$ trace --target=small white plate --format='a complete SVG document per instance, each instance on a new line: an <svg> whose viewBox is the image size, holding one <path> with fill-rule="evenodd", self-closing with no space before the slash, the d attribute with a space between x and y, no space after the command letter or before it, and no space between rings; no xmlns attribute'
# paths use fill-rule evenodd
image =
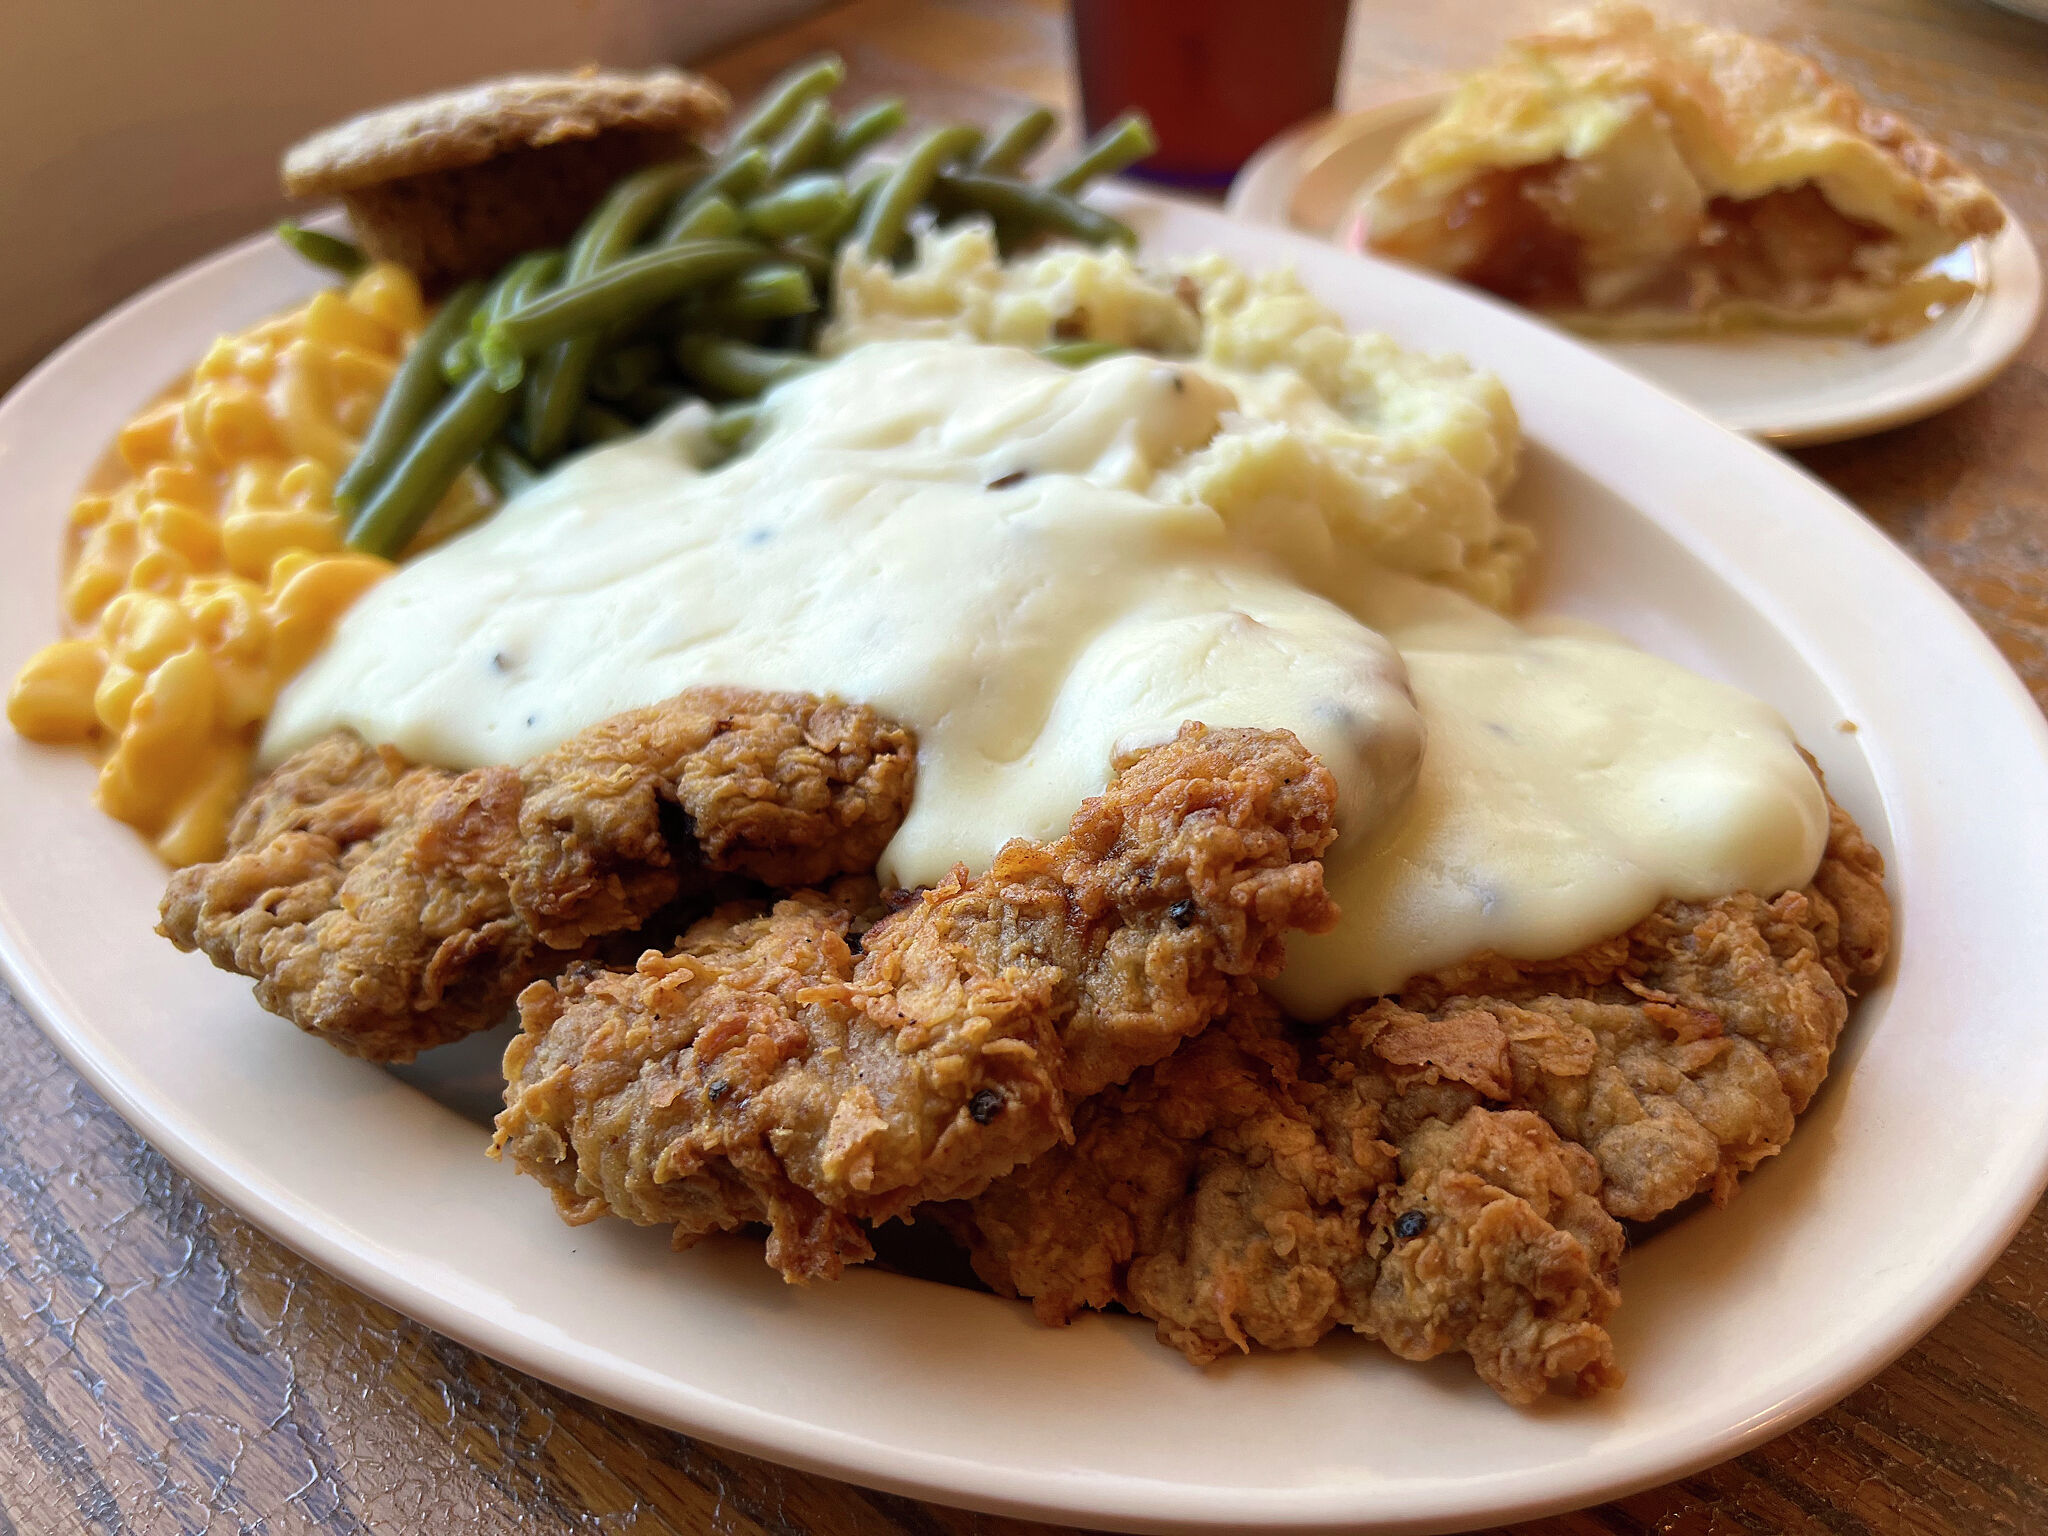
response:
<svg viewBox="0 0 2048 1536"><path fill-rule="evenodd" d="M1786 447L1856 437L1922 418L1975 393L2019 353L2035 328L2043 300L2038 256L2016 217L2007 209L2007 224L1995 238L1972 242L1945 260L1944 268L1978 283L1979 293L1912 337L1880 347L1856 339L1783 333L1693 340L1618 341L1589 338L1586 343L1696 405L1725 426ZM1230 189L1225 207L1238 217L1287 226L1355 248L1355 217L1364 186L1391 158L1400 140L1438 108L1441 93L1314 120L1271 141L1244 167Z"/></svg>
<svg viewBox="0 0 2048 1536"><path fill-rule="evenodd" d="M1629 1382L1599 1400L1507 1408L1457 1358L1410 1366L1353 1337L1194 1369L1133 1318L1095 1317L1051 1331L1019 1304L867 1269L807 1291L782 1285L751 1240L714 1241L678 1256L659 1233L612 1221L568 1229L538 1187L482 1157L495 1041L465 1042L402 1076L344 1057L256 1008L247 985L151 935L164 874L140 841L90 808L91 764L0 731L0 961L17 993L79 1070L178 1167L312 1260L437 1330L579 1393L723 1444L875 1486L1004 1513L1132 1530L1446 1530L1528 1517L1677 1477L1773 1437L1856 1387L1942 1317L2004 1246L2048 1180L2048 946L2048 730L2018 681L1972 622L1882 534L1798 470L1546 327L1452 285L1298 236L1132 192L1104 196L1161 255L1215 249L1255 268L1291 265L1352 324L1468 356L1503 376L1533 443L1513 510L1537 523L1548 551L1538 605L1606 622L1651 648L1764 696L1784 711L1889 860L1900 919L1895 974L1861 1001L1827 1085L1792 1143L1725 1209L1688 1216L1627 1256L1616 1339ZM305 297L319 278L265 238L233 248L147 293L67 345L0 407L0 677L57 630L56 576L68 502L120 422L199 357L210 339Z"/></svg>

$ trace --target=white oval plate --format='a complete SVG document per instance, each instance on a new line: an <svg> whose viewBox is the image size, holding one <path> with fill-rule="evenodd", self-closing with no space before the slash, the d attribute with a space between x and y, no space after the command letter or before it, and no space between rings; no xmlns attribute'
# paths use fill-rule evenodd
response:
<svg viewBox="0 0 2048 1536"><path fill-rule="evenodd" d="M1589 340L1587 344L1694 404L1723 425L1785 447L1839 440L1902 425L1956 403L1980 389L2018 354L2034 330L2043 304L2040 262L2018 219L2007 210L2007 225L1996 237L1972 242L1943 260L1944 269L1976 281L1980 292L1913 336L1881 347L1853 338L1778 333L1692 340ZM1351 232L1364 185L1391 159L1400 140L1441 105L1441 93L1315 120L1272 140L1243 168L1230 189L1225 208L1239 218L1291 227L1356 248Z"/></svg>
<svg viewBox="0 0 2048 1536"><path fill-rule="evenodd" d="M2048 949L2048 732L2016 678L1953 602L1851 509L1798 471L1555 332L1447 284L1305 239L1137 193L1110 194L1159 254L1217 248L1254 267L1290 263L1353 324L1468 355L1507 379L1534 443L1515 507L1539 524L1549 552L1539 603L1605 621L1657 650L1754 690L1784 709L1889 859L1900 916L1897 975L1862 1001L1830 1081L1788 1152L1758 1172L1731 1207L1687 1218L1629 1255L1616 1337L1630 1382L1604 1398L1517 1411L1498 1402L1459 1359L1409 1366L1352 1337L1196 1370L1126 1317L1045 1330L1019 1304L874 1271L806 1291L783 1286L741 1239L671 1254L661 1234L613 1222L565 1228L535 1185L484 1159L475 1093L490 1047L453 1048L408 1078L345 1058L258 1010L246 985L150 935L163 874L141 843L89 807L92 770L78 755L0 737L0 956L17 992L76 1066L177 1166L314 1261L438 1330L580 1393L723 1444L889 1489L996 1511L1130 1529L1449 1529L1582 1504L1723 1459L1789 1427L1867 1379L1944 1314L2004 1246L2048 1177ZM269 240L251 240L164 283L72 341L0 404L0 671L11 672L55 627L60 534L74 489L123 418L197 358L211 337L302 298L317 279Z"/></svg>

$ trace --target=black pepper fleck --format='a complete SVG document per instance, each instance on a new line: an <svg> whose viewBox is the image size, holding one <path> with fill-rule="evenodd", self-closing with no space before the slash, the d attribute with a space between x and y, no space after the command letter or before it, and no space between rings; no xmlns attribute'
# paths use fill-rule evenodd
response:
<svg viewBox="0 0 2048 1536"><path fill-rule="evenodd" d="M711 1103L717 1103L729 1092L730 1086L729 1082L723 1079L719 1079L710 1084L706 1090L707 1098Z"/></svg>
<svg viewBox="0 0 2048 1536"><path fill-rule="evenodd" d="M978 1124L987 1125L1003 1107L1004 1098L1001 1092L993 1088L984 1088L973 1095L968 1107L971 1118Z"/></svg>
<svg viewBox="0 0 2048 1536"><path fill-rule="evenodd" d="M1429 1220L1426 1214L1420 1210L1412 1209L1401 1214L1394 1223L1394 1231L1397 1238L1406 1241L1419 1237L1428 1227Z"/></svg>
<svg viewBox="0 0 2048 1536"><path fill-rule="evenodd" d="M537 726L537 714L529 714L525 720L526 726L530 728Z"/></svg>
<svg viewBox="0 0 2048 1536"><path fill-rule="evenodd" d="M988 482L985 488L991 491L1006 489L1021 483L1029 477L1030 471L1023 469L1015 469Z"/></svg>
<svg viewBox="0 0 2048 1536"><path fill-rule="evenodd" d="M1178 927L1184 929L1190 926L1194 920L1197 910L1195 902L1190 898L1185 898L1174 903L1168 910L1168 915Z"/></svg>
<svg viewBox="0 0 2048 1536"><path fill-rule="evenodd" d="M498 651L493 654L492 665L499 672L509 672L512 668L512 663L506 652Z"/></svg>
<svg viewBox="0 0 2048 1536"><path fill-rule="evenodd" d="M1172 386L1175 394L1184 394L1186 389L1184 377L1176 372L1172 376Z"/></svg>

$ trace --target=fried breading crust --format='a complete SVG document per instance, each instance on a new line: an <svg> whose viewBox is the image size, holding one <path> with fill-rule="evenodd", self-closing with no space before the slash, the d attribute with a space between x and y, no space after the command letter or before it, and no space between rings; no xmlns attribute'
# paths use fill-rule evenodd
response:
<svg viewBox="0 0 2048 1536"><path fill-rule="evenodd" d="M1247 991L1222 1024L1078 1111L1073 1145L1058 1147L969 1201L932 1211L968 1247L977 1272L1003 1294L1028 1297L1047 1323L1115 1303L1154 1320L1161 1340L1204 1362L1233 1347L1306 1347L1335 1326L1353 1327L1411 1359L1461 1349L1503 1398L1526 1404L1557 1383L1585 1392L1620 1382L1605 1324L1618 1303L1619 1217L1655 1216L1702 1189L1725 1201L1742 1173L1781 1146L1824 1075L1855 984L1881 970L1890 939L1881 860L1841 808L1832 806L1830 844L1810 886L1768 902L1748 893L1709 903L1668 902L1629 933L1561 960L1526 964L1486 956L1365 1007L1316 1038L1296 1040L1268 1002Z"/></svg>
<svg viewBox="0 0 2048 1536"><path fill-rule="evenodd" d="M160 932L182 948L203 950L218 965L254 977L259 1002L352 1055L396 1062L495 1022L529 981L559 972L602 935L638 927L702 870L738 872L771 884L807 883L871 868L907 810L915 752L910 735L865 709L804 696L706 688L604 721L519 769L496 767L461 773L409 765L397 754L337 732L289 760L256 786L235 820L223 860L177 871L162 902Z"/></svg>
<svg viewBox="0 0 2048 1536"><path fill-rule="evenodd" d="M869 1252L859 1221L897 1216L923 1200L964 1198L1068 1135L1074 1103L1168 1053L1225 1009L1238 979L1276 973L1287 927L1324 928L1334 919L1318 860L1333 836L1334 782L1290 733L1186 727L1173 742L1125 761L1105 794L1084 804L1065 836L1048 845L1013 840L978 880L960 872L869 929L855 958L845 903L807 893L762 912L726 910L691 931L675 954L647 954L632 972L585 970L521 994L522 1033L505 1054L506 1100L493 1147L548 1186L566 1220L586 1221L607 1210L640 1223L674 1225L677 1244L752 1221L771 1225L769 1260L792 1281L829 1277Z"/></svg>
<svg viewBox="0 0 2048 1536"><path fill-rule="evenodd" d="M1002 1294L1030 1297L1041 1320L1062 1325L1080 1310L1117 1304L1154 1320L1160 1340L1204 1364L1235 1347L1307 1348L1334 1327L1348 1326L1415 1360L1455 1349L1470 1354L1482 1377L1511 1402L1533 1402L1554 1381L1586 1391L1619 1382L1604 1324L1616 1305L1622 1230L1599 1206L1594 1162L1528 1112L1390 1113L1400 1089L1348 1036L1305 1058L1272 1005L1247 988L1225 1020L1160 1064L1082 1107L1073 1146L1057 1148L967 1203L933 1211L969 1248L976 1271Z"/></svg>
<svg viewBox="0 0 2048 1536"><path fill-rule="evenodd" d="M1155 1320L1162 1340L1205 1362L1233 1347L1304 1348L1362 1305L1375 1276L1367 1251L1371 1211L1382 1187L1397 1176L1396 1151L1379 1140L1378 1104L1303 1082L1300 1054L1270 1003L1245 988L1224 1019L1147 1072L1085 1104L1075 1118L1075 1139L993 1185L975 1202L930 1210L969 1246L977 1272L1003 1294L1029 1297L1041 1321L1062 1325L1080 1310L1121 1304Z"/></svg>
<svg viewBox="0 0 2048 1536"><path fill-rule="evenodd" d="M1742 1175L1782 1148L1824 1077L1856 984L1881 970L1889 945L1890 913L1882 888L1882 861L1845 812L1831 803L1830 843L1811 885L1767 900L1749 892L1710 902L1667 902L1626 935L1563 962L1524 965L1485 958L1361 1009L1344 1024L1404 1083L1432 1083L1482 1102L1532 1109L1599 1160L1605 1207L1617 1217L1647 1220L1704 1191L1725 1204Z"/></svg>
<svg viewBox="0 0 2048 1536"><path fill-rule="evenodd" d="M1509 1402L1529 1405L1557 1385L1584 1395L1622 1384L1605 1324L1619 1303L1619 1268L1625 1234L1599 1203L1597 1165L1584 1149L1563 1140L1540 1117L1525 1111L1472 1108L1454 1122L1427 1118L1400 1143L1401 1181L1375 1206L1373 1236L1380 1266L1361 1328L1403 1358L1420 1361L1451 1350L1469 1355L1482 1379Z"/></svg>

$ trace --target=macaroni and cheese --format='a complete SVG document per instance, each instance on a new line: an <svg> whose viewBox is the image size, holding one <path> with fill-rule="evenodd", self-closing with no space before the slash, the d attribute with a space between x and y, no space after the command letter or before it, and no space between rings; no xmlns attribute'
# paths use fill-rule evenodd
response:
<svg viewBox="0 0 2048 1536"><path fill-rule="evenodd" d="M117 439L118 484L82 496L71 513L78 549L63 590L64 615L78 633L45 647L25 665L8 698L8 718L17 731L38 741L95 745L105 751L95 797L103 810L142 831L170 863L184 864L217 856L247 778L255 737L281 685L310 658L342 611L391 568L387 561L347 552L332 491L405 351L428 317L418 286L403 268L371 267L346 290L324 292L299 309L218 341L186 382L130 422ZM483 510L490 493L472 473L436 512L436 532Z"/></svg>

